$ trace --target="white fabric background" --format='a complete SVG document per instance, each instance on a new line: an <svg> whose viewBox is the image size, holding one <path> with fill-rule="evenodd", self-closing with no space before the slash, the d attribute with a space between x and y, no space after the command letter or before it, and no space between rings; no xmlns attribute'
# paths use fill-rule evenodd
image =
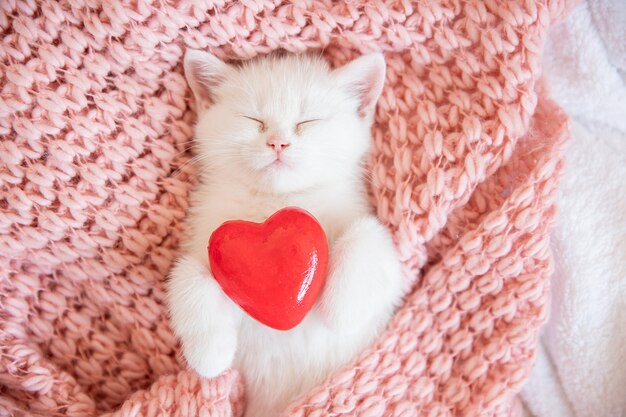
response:
<svg viewBox="0 0 626 417"><path fill-rule="evenodd" d="M626 75L626 0L590 0L577 7L566 22L553 30L545 56L545 74L553 97L572 118L571 127L572 139L566 157L567 165L560 196L559 213L553 241L557 268L552 285L552 311L549 323L544 327L536 364L531 379L522 394L527 410L536 417L626 417Z"/></svg>

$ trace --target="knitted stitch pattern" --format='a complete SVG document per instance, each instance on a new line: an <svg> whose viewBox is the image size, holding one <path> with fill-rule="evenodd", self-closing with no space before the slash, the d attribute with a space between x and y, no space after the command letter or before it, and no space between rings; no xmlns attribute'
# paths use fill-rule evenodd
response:
<svg viewBox="0 0 626 417"><path fill-rule="evenodd" d="M392 230L407 273L407 299L384 333L369 349L287 410L288 416L506 416L515 412L515 398L531 367L538 329L546 317L550 270L549 236L565 138L565 118L547 98L538 84L543 43L553 19L563 13L563 1L397 0L335 2L328 0L289 2L274 0L209 1L93 0L2 0L0 10L0 416L238 416L245 406L241 378L232 370L212 380L202 380L186 369L168 322L163 283L175 253L195 173L188 149L195 115L180 64L185 48L207 49L224 59L244 59L282 47L295 52L324 47L326 56L335 66L371 50L384 50L388 66L386 85L377 109L371 165L372 195L379 216Z"/></svg>

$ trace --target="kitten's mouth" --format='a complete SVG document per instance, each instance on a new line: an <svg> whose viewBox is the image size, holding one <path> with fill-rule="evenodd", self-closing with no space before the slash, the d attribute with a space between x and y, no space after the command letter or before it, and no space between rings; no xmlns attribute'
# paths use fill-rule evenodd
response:
<svg viewBox="0 0 626 417"><path fill-rule="evenodd" d="M288 164L282 159L280 157L276 157L273 161L266 166L265 169L275 169L284 168L288 167Z"/></svg>
<svg viewBox="0 0 626 417"><path fill-rule="evenodd" d="M282 166L286 165L283 160L277 158L269 165L272 166Z"/></svg>

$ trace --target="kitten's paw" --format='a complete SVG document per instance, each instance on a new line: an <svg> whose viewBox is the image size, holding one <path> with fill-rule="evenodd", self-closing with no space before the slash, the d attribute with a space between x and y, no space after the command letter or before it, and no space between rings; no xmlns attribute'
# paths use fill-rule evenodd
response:
<svg viewBox="0 0 626 417"><path fill-rule="evenodd" d="M208 337L198 337L188 338L183 340L183 353L190 367L203 377L211 378L220 374L229 368L232 364L236 349L237 341L236 332L231 329L223 329L220 331L214 332Z"/></svg>
<svg viewBox="0 0 626 417"><path fill-rule="evenodd" d="M330 327L338 331L359 331L365 327L377 327L386 322L390 316L402 293L400 265L389 232L375 217L364 217L354 221L336 242L331 252L331 267L327 282L318 307Z"/></svg>

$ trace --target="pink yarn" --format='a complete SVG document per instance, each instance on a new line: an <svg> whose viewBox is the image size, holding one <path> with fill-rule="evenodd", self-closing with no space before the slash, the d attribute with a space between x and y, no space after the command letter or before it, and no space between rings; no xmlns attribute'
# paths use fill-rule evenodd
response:
<svg viewBox="0 0 626 417"><path fill-rule="evenodd" d="M565 134L565 118L538 87L542 47L552 19L563 13L563 1L430 0L361 2L244 0L228 1L8 0L0 1L1 59L0 129L0 415L31 416L193 416L234 416L243 410L242 380L232 371L212 380L201 380L185 368L167 320L163 283L174 256L195 175L188 150L194 116L180 64L185 47L208 49L224 58L246 58L280 48L296 51L325 47L329 60L337 65L365 51L385 50L388 66L386 85L377 110L372 161L373 196L380 217L391 227L411 281L411 293L383 336L351 364L293 405L288 416L505 416L515 412L515 398L531 367L538 329L546 317L550 256L548 243Z"/></svg>

